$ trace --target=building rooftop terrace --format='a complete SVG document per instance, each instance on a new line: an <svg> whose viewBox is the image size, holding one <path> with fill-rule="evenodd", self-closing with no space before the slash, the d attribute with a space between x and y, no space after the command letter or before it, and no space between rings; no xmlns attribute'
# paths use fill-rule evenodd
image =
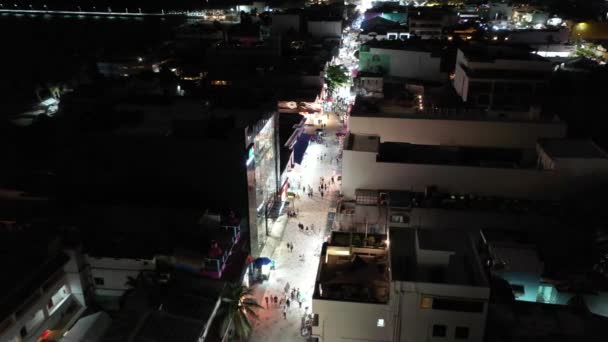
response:
<svg viewBox="0 0 608 342"><path fill-rule="evenodd" d="M517 46L505 44L492 44L492 45L481 43L472 43L459 47L465 55L470 61L477 62L493 62L498 59L545 62L550 64L550 61L545 58L531 52L531 49L521 46Z"/></svg>
<svg viewBox="0 0 608 342"><path fill-rule="evenodd" d="M362 47L395 50L413 51L426 52L432 53L433 57L438 57L442 46L440 40L425 40L413 38L403 40L372 40L365 43Z"/></svg>
<svg viewBox="0 0 608 342"><path fill-rule="evenodd" d="M592 141L588 139L541 139L538 144L546 154L553 158L576 159L606 159L608 156L601 148Z"/></svg>
<svg viewBox="0 0 608 342"><path fill-rule="evenodd" d="M425 89L425 93L421 100L424 108L420 110L420 102L416 95L402 90L395 91L390 89L390 85L384 83L384 99L374 99L357 96L355 103L352 108L351 117L392 118L438 120L458 120L481 121L510 122L520 122L546 124L550 123L561 124L555 116L545 115L524 115L518 111L497 111L493 113L477 108L468 107L456 94L452 88ZM503 70L499 71L506 78L510 77Z"/></svg>
<svg viewBox="0 0 608 342"><path fill-rule="evenodd" d="M356 233L334 232L330 243L325 244L322 252L314 295L314 299L352 301L357 302L387 303L389 295L388 259L385 241L387 235L368 234L366 239L364 234Z"/></svg>
<svg viewBox="0 0 608 342"><path fill-rule="evenodd" d="M467 233L443 230L415 229L390 227L389 231L390 243L391 273L393 281L402 281L445 284L473 286L487 286L488 282L473 246L472 241Z"/></svg>

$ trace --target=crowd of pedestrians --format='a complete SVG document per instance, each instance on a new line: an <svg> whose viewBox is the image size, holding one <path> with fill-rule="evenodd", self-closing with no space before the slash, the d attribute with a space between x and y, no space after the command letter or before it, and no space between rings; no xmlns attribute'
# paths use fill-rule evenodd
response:
<svg viewBox="0 0 608 342"><path fill-rule="evenodd" d="M280 309L284 319L287 319L287 315L292 307L295 308L297 302L297 309L302 309L302 305L304 300L299 288L291 288L290 292L290 285L288 282L285 287L285 291L280 297L276 295L265 296L266 309ZM304 315L308 309L308 307L305 307Z"/></svg>

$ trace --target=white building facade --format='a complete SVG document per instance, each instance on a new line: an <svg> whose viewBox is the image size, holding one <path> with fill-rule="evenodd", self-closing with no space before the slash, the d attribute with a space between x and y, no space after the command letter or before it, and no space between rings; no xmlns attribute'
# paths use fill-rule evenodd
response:
<svg viewBox="0 0 608 342"><path fill-rule="evenodd" d="M383 70L386 76L415 80L435 82L440 82L447 81L448 73L441 70L441 57L438 50L425 46L410 46L410 43L397 41L387 41L385 42L378 42L368 43L369 51L362 51L361 55L368 55L360 59L360 70L366 71L375 72L376 61L380 61L382 68L387 70Z"/></svg>
<svg viewBox="0 0 608 342"><path fill-rule="evenodd" d="M420 118L421 115L400 115L396 112L395 115L375 115L353 114L349 119L350 131L356 134L379 136L382 142L401 142L428 145L476 146L485 147L526 148L534 149L539 138L565 138L568 129L564 123L557 121L544 121L470 120L465 120L434 118Z"/></svg>
<svg viewBox="0 0 608 342"><path fill-rule="evenodd" d="M458 50L453 84L454 88L463 101L470 105L491 110L502 110L528 112L533 109L536 100L545 92L549 76L552 70L552 65L550 61L527 51L515 50L511 48L499 46L485 46L462 49Z"/></svg>
<svg viewBox="0 0 608 342"><path fill-rule="evenodd" d="M428 231L421 237L416 229L392 228L390 235L364 235L390 239L390 250L380 250L376 247L329 246L321 257L316 287L327 288L339 283L348 282L348 270L329 280L324 274L333 267L331 259L336 258L349 265L348 269L352 270L357 268L356 264L362 262L357 258L373 258L380 266L386 258L391 265L388 276L390 283L390 291L384 295L378 295L378 290L384 287L372 274L366 282L376 289L371 300L356 300L346 295L341 299L324 299L322 293L316 292L313 298L313 311L315 318L312 329L313 336L324 342L352 340L408 342L431 341L483 341L489 294L489 287L478 258L466 243L461 246L469 251L466 265L456 262L464 252L460 246L443 251L423 244L428 238ZM459 271L475 273L465 280L453 275L460 266L465 266Z"/></svg>
<svg viewBox="0 0 608 342"><path fill-rule="evenodd" d="M16 302L15 309L6 316L0 318L0 341L15 342L30 342L38 341L44 337L51 338L51 333L58 338L77 320L85 309L84 304L81 300L80 296L72 294L72 284L63 268L68 259L64 256L59 256L43 263L47 265L52 264L56 265L53 272L49 276L38 279L40 283L32 284L23 284L24 287L32 290L28 296ZM61 264L55 262L58 258L63 258ZM17 300L20 296L14 295L11 300ZM76 287L74 291L80 291Z"/></svg>

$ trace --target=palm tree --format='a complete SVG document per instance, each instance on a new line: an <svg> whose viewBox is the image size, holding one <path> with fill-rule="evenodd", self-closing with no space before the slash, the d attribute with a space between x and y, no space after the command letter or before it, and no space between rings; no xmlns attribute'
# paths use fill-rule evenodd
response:
<svg viewBox="0 0 608 342"><path fill-rule="evenodd" d="M252 329L250 318L258 319L258 316L254 309L263 308L252 296L253 290L245 286L231 285L225 288L221 296L223 304L225 303L223 308L224 316L222 331L226 331L231 323L234 327L235 336L237 340L243 340L248 336Z"/></svg>

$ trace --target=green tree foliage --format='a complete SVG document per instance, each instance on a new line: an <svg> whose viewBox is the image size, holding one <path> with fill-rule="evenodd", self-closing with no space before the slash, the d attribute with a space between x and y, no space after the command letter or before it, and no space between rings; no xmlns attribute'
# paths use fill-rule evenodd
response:
<svg viewBox="0 0 608 342"><path fill-rule="evenodd" d="M333 65L328 67L325 78L329 89L331 91L347 83L349 79L348 72L347 68L342 65Z"/></svg>
<svg viewBox="0 0 608 342"><path fill-rule="evenodd" d="M254 311L259 308L263 308L252 296L253 290L244 286L229 286L224 289L222 296L224 318L223 325L224 332L232 322L234 328L235 336L238 340L246 339L252 329L250 318L258 319L258 314Z"/></svg>

